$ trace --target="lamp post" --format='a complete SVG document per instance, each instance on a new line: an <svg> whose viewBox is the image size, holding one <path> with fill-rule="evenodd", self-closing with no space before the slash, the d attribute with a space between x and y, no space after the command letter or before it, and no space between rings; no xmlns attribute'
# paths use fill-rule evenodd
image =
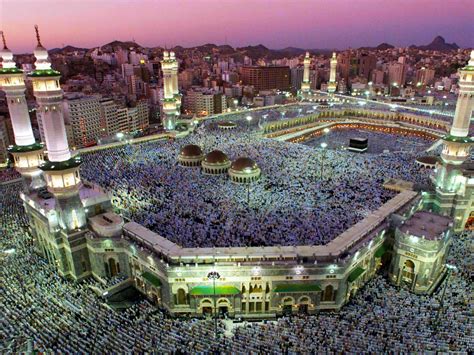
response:
<svg viewBox="0 0 474 355"><path fill-rule="evenodd" d="M320 145L323 150L321 160L321 166L320 175L320 179L322 179L323 175L324 162L326 151L327 145L328 144L324 142Z"/></svg>
<svg viewBox="0 0 474 355"><path fill-rule="evenodd" d="M249 132L248 137L249 143L250 141L250 123L252 119L252 116L248 115L246 118L246 119L248 123L248 128Z"/></svg>
<svg viewBox="0 0 474 355"><path fill-rule="evenodd" d="M208 279L213 281L214 310L214 323L215 337L216 341L218 337L217 315L217 310L216 293L215 282L220 278L220 274L216 271L212 271L207 274Z"/></svg>

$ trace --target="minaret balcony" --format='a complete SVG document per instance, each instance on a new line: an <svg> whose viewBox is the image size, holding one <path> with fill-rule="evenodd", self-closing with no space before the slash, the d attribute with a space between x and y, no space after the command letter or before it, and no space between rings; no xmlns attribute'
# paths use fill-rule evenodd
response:
<svg viewBox="0 0 474 355"><path fill-rule="evenodd" d="M26 174L38 171L38 166L44 163L44 145L37 143L27 146L19 146L17 145L8 147L8 151L14 156L15 167L20 174Z"/></svg>
<svg viewBox="0 0 474 355"><path fill-rule="evenodd" d="M58 162L47 161L40 165L40 169L44 172L48 189L52 193L58 195L78 192L81 183L81 179L79 173L79 169L81 162L80 157L74 157L66 161Z"/></svg>

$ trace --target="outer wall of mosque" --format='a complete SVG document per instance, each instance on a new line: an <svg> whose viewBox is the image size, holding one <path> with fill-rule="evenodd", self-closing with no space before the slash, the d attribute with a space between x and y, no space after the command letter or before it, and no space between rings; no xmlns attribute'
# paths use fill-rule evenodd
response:
<svg viewBox="0 0 474 355"><path fill-rule="evenodd" d="M324 246L294 246L223 248L183 248L134 222L125 223L121 217L113 212L109 197L99 187L88 183L81 186L80 195L89 222L86 228L67 233L58 225L58 216L54 204L49 205L34 194L21 195L28 216L38 252L57 268L61 276L77 281L90 277L104 280L119 274L127 276L124 281L107 289L101 296L107 298L124 288L132 285L159 306L167 309L174 315L204 315L216 310L238 317L262 318L297 312L314 313L321 310L338 310L382 267L389 271L389 278L393 283L408 288L415 293L430 293L442 279L453 230L452 219L433 212L423 211L437 199L435 195L423 196L416 192L408 190L403 191L364 219ZM472 210L472 189L468 183L468 205L461 206L465 210ZM207 277L211 271L216 271L221 277L214 282Z"/></svg>
<svg viewBox="0 0 474 355"><path fill-rule="evenodd" d="M32 221L38 252L56 266L62 276L78 280L91 276L102 280L121 273L127 275L126 286L132 284L152 301L176 315L183 314L200 315L212 312L216 303L219 310L233 316L260 318L299 312L313 313L319 310L338 310L384 265L390 268L394 283L406 285L415 292L428 292L437 282L442 274L446 248L450 240L451 226L449 218L438 216L444 224L440 228L440 242L434 242L428 245L422 244L415 250L407 249L405 239L414 238L402 232L392 222L393 217L398 220L410 221L421 205L419 196L411 191L405 191L381 207L374 216L368 217L325 246L193 249L181 248L156 234L133 222L123 224L120 216L107 212L89 218L91 229L67 236L60 231L49 231L49 220L31 206L27 197L25 206ZM208 278L209 271L217 271L220 275L215 288ZM417 275L428 267L431 271L429 280ZM97 231L102 227L110 233L111 237L99 237ZM107 291L111 297L117 287L113 287ZM102 210L103 205L90 206L96 210ZM425 260L424 253L429 254L429 262ZM407 285L407 277L414 282ZM403 279L397 280L398 275L403 275ZM426 267L419 263L430 264Z"/></svg>

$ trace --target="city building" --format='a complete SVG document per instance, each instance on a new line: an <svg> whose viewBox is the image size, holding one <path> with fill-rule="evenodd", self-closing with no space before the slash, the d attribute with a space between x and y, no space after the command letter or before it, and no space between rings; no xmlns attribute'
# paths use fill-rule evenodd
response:
<svg viewBox="0 0 474 355"><path fill-rule="evenodd" d="M252 85L257 91L275 89L284 91L288 91L290 88L290 68L286 66L245 66L241 68L241 78L244 85Z"/></svg>
<svg viewBox="0 0 474 355"><path fill-rule="evenodd" d="M64 96L63 106L64 114L64 118L67 124L71 125L74 139L74 141L69 143L77 148L80 148L95 145L100 138L106 136L105 127L101 118L101 97L97 95L95 96L88 96L78 93L69 93Z"/></svg>
<svg viewBox="0 0 474 355"><path fill-rule="evenodd" d="M187 91L184 100L184 109L187 113L191 113L195 114L199 116L204 116L216 114L220 113L225 112L227 108L227 104L226 97L220 93L216 93L214 90L197 87Z"/></svg>
<svg viewBox="0 0 474 355"><path fill-rule="evenodd" d="M425 86L433 84L435 76L435 70L431 68L427 68L423 67L418 70L417 69L415 81L417 86Z"/></svg>

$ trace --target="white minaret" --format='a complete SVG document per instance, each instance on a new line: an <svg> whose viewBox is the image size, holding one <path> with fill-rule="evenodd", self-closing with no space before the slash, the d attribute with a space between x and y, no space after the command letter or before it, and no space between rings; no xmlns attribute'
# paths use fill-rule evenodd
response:
<svg viewBox="0 0 474 355"><path fill-rule="evenodd" d="M330 76L328 86L328 92L333 94L336 90L337 85L336 81L336 77L337 61L336 53L334 52L331 59L330 60Z"/></svg>
<svg viewBox="0 0 474 355"><path fill-rule="evenodd" d="M59 81L61 73L52 69L47 50L42 46L37 25L35 27L38 44L34 52L36 60L35 69L29 76L33 83L34 94L38 104L38 110L41 116L43 126L48 159L45 163L40 166L45 175L48 189L56 198L56 206L60 216L60 226L69 232L85 227L86 220L83 206L79 197L79 189L81 185L81 180L79 174L79 168L81 161L79 157L72 158L68 144L64 122L62 102L63 95Z"/></svg>
<svg viewBox="0 0 474 355"><path fill-rule="evenodd" d="M441 153L441 162L438 164L435 177L436 193L437 198L436 203L439 210L447 213L454 217L455 221L455 230L462 229L463 226L461 222L466 219L465 210L471 211L471 202L468 201L463 204L457 203L465 197L465 191L468 181L468 177L464 176L462 164L469 158L470 153L470 149L474 144L474 138L469 136L469 130L472 113L474 106L474 49L471 53L469 62L467 66L459 70L460 77L459 86L459 91L454 118L449 134L443 137L443 149Z"/></svg>
<svg viewBox="0 0 474 355"><path fill-rule="evenodd" d="M174 52L163 51L163 60L161 61L163 74L164 97L163 100L163 111L164 115L163 120L163 125L166 130L174 130L176 125L176 120L180 113L181 98L179 94L178 85L178 64Z"/></svg>
<svg viewBox="0 0 474 355"><path fill-rule="evenodd" d="M303 80L302 82L301 89L302 93L306 94L309 93L310 89L310 69L311 59L308 51L306 53L303 64L304 64Z"/></svg>
<svg viewBox="0 0 474 355"><path fill-rule="evenodd" d="M41 176L42 172L38 167L43 161L43 146L35 141L32 128L27 104L25 96L25 88L24 75L23 71L17 68L13 58L12 52L8 49L3 32L1 34L4 48L0 51L0 55L3 59L2 67L0 70L0 88L5 92L13 129L15 142L14 146L9 147L9 151L14 157L15 167L22 176L25 184L26 191L32 191L44 186L44 181Z"/></svg>

